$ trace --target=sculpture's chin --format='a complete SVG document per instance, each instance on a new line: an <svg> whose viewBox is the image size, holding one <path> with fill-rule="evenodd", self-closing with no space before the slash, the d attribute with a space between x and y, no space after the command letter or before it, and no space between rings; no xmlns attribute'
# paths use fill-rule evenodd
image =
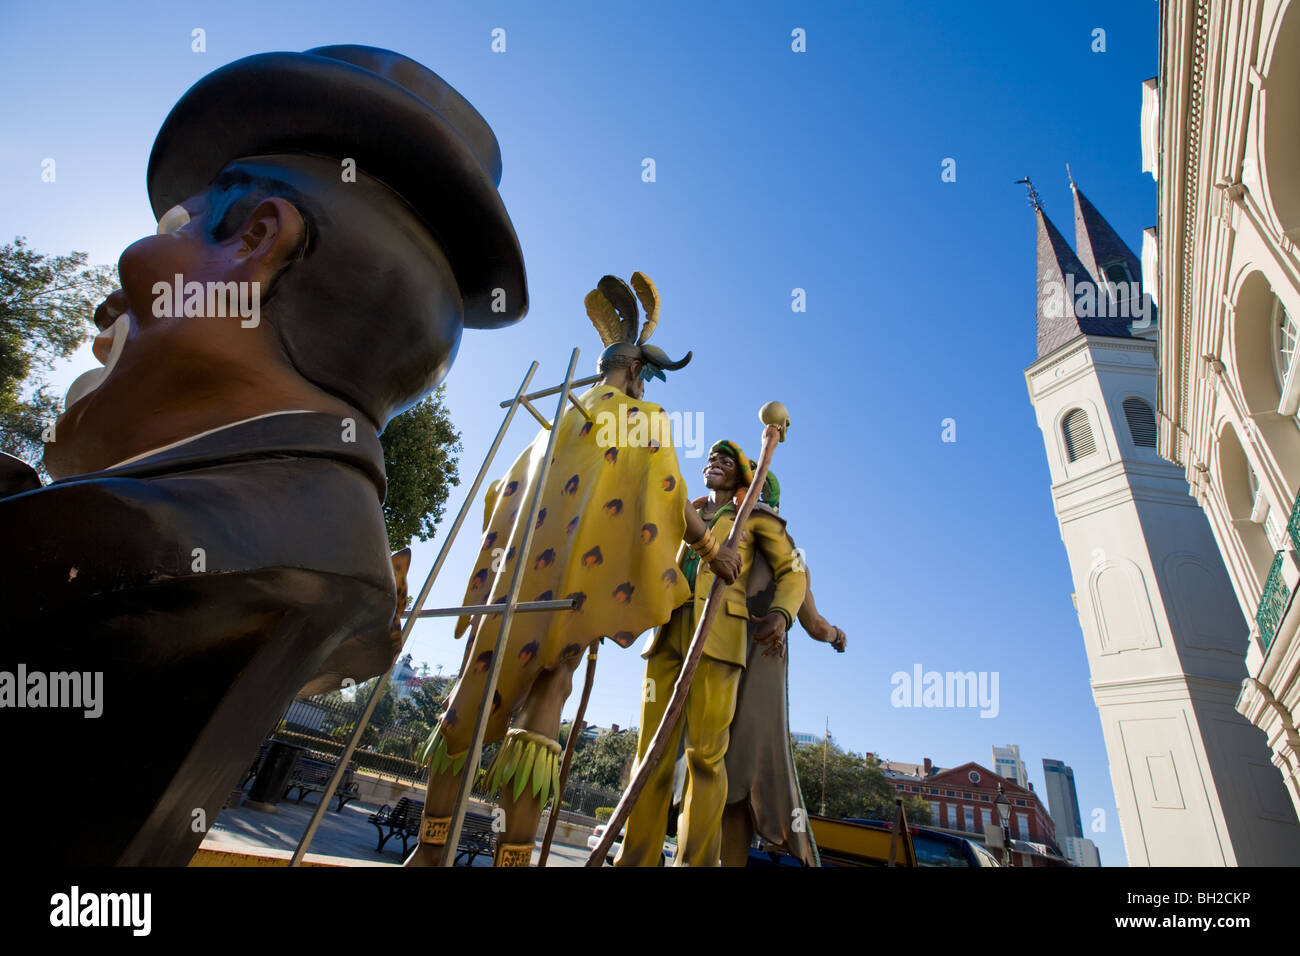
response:
<svg viewBox="0 0 1300 956"><path fill-rule="evenodd" d="M65 395L64 408L68 410L100 386L114 368L124 348L130 328L130 316L124 313L118 317L110 328L103 335L112 338L107 359L103 367L87 371L74 380Z"/></svg>

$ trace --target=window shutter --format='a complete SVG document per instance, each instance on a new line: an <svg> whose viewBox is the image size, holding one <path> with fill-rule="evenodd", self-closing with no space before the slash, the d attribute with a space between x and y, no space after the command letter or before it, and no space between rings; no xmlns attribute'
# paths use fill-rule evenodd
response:
<svg viewBox="0 0 1300 956"><path fill-rule="evenodd" d="M1068 461L1073 462L1085 457L1094 453L1096 449L1092 432L1088 420L1086 412L1081 409L1074 409L1066 415L1063 421L1063 429Z"/></svg>
<svg viewBox="0 0 1300 956"><path fill-rule="evenodd" d="M1149 405L1140 398L1128 398L1122 403L1124 412L1134 444L1139 447L1156 448L1156 428L1153 413Z"/></svg>

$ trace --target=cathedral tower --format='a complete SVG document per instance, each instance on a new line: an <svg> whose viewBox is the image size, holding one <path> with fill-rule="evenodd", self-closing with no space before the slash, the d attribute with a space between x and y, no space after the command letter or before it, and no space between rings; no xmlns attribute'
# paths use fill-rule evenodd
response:
<svg viewBox="0 0 1300 956"><path fill-rule="evenodd" d="M1204 514L1191 496L1183 472L1156 453L1157 330L1153 303L1141 293L1139 261L1072 181L1076 236L1073 250L1045 213L1030 186L1037 231L1037 359L1024 373L1046 448L1053 500L1074 583L1074 601L1086 647L1095 702L1099 711L1129 865L1283 865L1300 863L1300 831L1263 733L1233 708L1242 684L1248 631Z"/></svg>

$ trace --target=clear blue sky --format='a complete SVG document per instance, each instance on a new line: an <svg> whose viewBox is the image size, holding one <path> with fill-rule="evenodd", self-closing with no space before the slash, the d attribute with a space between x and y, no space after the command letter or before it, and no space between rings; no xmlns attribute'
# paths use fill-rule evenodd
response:
<svg viewBox="0 0 1300 956"><path fill-rule="evenodd" d="M198 77L244 54L352 42L389 47L429 65L465 94L496 130L505 162L501 192L522 239L533 305L526 320L503 332L467 332L447 387L452 416L464 435L463 476L477 467L499 423L497 401L510 397L531 358L541 361L538 383L557 382L576 344L582 373L593 371L600 344L584 315L581 298L602 273L648 272L665 302L656 343L674 355L693 348L696 361L647 393L669 409L703 413L708 441L727 436L758 452L757 407L775 398L788 405L794 425L775 462L791 532L807 553L821 610L850 635L847 655L793 634L790 685L792 729L819 733L827 722L841 745L902 761L990 765L992 744L1018 743L1040 794L1044 756L1073 765L1086 827L1093 807L1105 811L1106 831L1095 834L1105 865L1124 863L1122 841L1042 445L1021 373L1034 360L1035 226L1017 179L1029 173L1059 228L1073 235L1066 161L1080 186L1134 249L1155 217L1155 183L1139 171L1140 82L1157 71L1157 3L1050 3L671 4L371 3L5 5L1 13L0 238L25 235L39 251L85 250L102 263L154 228L143 181L152 139L171 105ZM926 670L999 672L1000 714L991 720L970 709L894 709L889 675L920 663ZM635 724L643 661L613 646L602 654L588 720ZM463 652L446 622L422 622L410 648L418 658L454 671ZM430 599L437 605L458 604L475 547L478 508ZM493 471L502 471L535 430L521 417ZM436 554L437 542L417 546L412 580L422 580ZM94 362L86 348L58 375L61 386ZM682 463L694 493L702 491L698 459ZM791 289L806 289L807 313L791 313ZM941 443L941 419L956 419L957 443ZM807 30L807 53L790 51L793 28ZM491 30L506 29L506 53L491 52ZM41 183L41 161L56 159L56 183ZM642 158L656 160L657 182L641 182ZM191 52L192 28L206 30L206 53ZM957 182L941 182L941 161L956 159ZM1106 53L1090 51L1095 27L1106 29Z"/></svg>

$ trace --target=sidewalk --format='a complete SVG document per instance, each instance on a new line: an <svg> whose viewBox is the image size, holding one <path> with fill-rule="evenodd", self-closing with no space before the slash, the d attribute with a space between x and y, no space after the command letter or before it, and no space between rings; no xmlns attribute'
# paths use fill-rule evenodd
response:
<svg viewBox="0 0 1300 956"><path fill-rule="evenodd" d="M288 859L295 849L314 811L317 795L312 794L301 805L281 800L275 813L267 813L244 806L224 809L213 823L200 850ZM395 867L402 864L402 843L400 837L394 837L387 842L382 853L375 851L380 832L367 818L379 809L379 804L352 801L341 812L327 811L314 837L305 862L325 865ZM589 853L586 847L563 846L557 842L552 845L547 866L583 866ZM472 866L491 866L491 857L479 854ZM470 809L490 815L491 806L472 802ZM532 863L537 863L538 849L535 845Z"/></svg>

